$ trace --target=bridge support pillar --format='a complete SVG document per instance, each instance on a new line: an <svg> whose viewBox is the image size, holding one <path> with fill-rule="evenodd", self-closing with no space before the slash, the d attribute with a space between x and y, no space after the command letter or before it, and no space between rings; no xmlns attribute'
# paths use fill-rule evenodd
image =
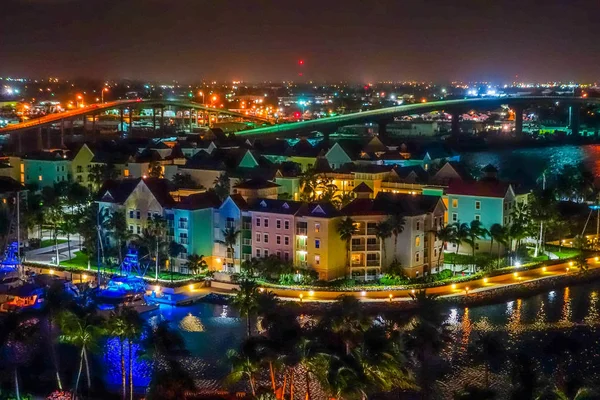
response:
<svg viewBox="0 0 600 400"><path fill-rule="evenodd" d="M52 134L52 130L50 128L46 128L46 143L47 149L51 149L52 147L52 142L51 138Z"/></svg>
<svg viewBox="0 0 600 400"><path fill-rule="evenodd" d="M96 122L96 115L94 114L92 114L92 131L93 139L95 142L96 136L96 126L95 128Z"/></svg>
<svg viewBox="0 0 600 400"><path fill-rule="evenodd" d="M64 148L65 146L64 138L65 126L65 120L63 119L61 119L60 128L60 144L61 148Z"/></svg>
<svg viewBox="0 0 600 400"><path fill-rule="evenodd" d="M152 119L153 131L157 130L156 129L156 110L153 106L152 113Z"/></svg>
<svg viewBox="0 0 600 400"><path fill-rule="evenodd" d="M460 134L460 118L461 112L458 110L454 110L453 112L452 110L451 130L452 135L457 136Z"/></svg>
<svg viewBox="0 0 600 400"><path fill-rule="evenodd" d="M387 126L395 120L392 119L382 119L377 122L378 126L378 136L382 137L386 137L388 133L387 132Z"/></svg>
<svg viewBox="0 0 600 400"><path fill-rule="evenodd" d="M164 106L161 106L160 111L160 128L161 130L164 129Z"/></svg>
<svg viewBox="0 0 600 400"><path fill-rule="evenodd" d="M119 108L120 126L120 130L121 132L125 132L124 125L124 110L123 108Z"/></svg>
<svg viewBox="0 0 600 400"><path fill-rule="evenodd" d="M36 133L36 150L42 150L43 148L42 132L42 128L40 127L38 127Z"/></svg>
<svg viewBox="0 0 600 400"><path fill-rule="evenodd" d="M569 126L571 129L571 134L574 136L579 136L580 132L580 105L578 104L572 104L569 108Z"/></svg>
<svg viewBox="0 0 600 400"><path fill-rule="evenodd" d="M515 119L515 133L517 137L522 137L523 135L523 117L524 107L521 105L517 105L514 107Z"/></svg>
<svg viewBox="0 0 600 400"><path fill-rule="evenodd" d="M82 117L83 123L83 132L84 136L87 130L87 125L86 121L87 119L85 113Z"/></svg>
<svg viewBox="0 0 600 400"><path fill-rule="evenodd" d="M193 108L190 108L189 112L189 116L190 132L191 134L193 131Z"/></svg>
<svg viewBox="0 0 600 400"><path fill-rule="evenodd" d="M131 133L132 133L133 123L134 113L134 109L133 107L129 107L129 123L128 132Z"/></svg>

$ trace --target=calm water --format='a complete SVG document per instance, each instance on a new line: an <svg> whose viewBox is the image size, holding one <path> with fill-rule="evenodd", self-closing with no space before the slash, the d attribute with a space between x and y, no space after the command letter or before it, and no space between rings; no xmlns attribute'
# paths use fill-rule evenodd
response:
<svg viewBox="0 0 600 400"><path fill-rule="evenodd" d="M533 148L465 153L461 154L461 160L468 164L473 170L479 170L487 164L492 164L499 168L500 177L506 179L521 179L525 176L531 179L537 179L545 171L550 174L559 170L564 164L577 164L582 161L590 170L594 171L595 175L600 177L600 144L579 146L573 145Z"/></svg>
<svg viewBox="0 0 600 400"><path fill-rule="evenodd" d="M480 370L468 371L467 348L476 336L476 331L491 330L498 331L505 339L508 348L523 347L523 343L528 343L525 347L536 356L541 356L544 335L556 331L576 332L578 339L583 341L582 353L587 355L576 368L590 377L600 377L600 332L596 331L600 323L600 281L589 284L559 289L531 297L492 305L469 308L453 308L447 310L448 320L451 325L454 339L448 352L448 357L460 372L457 376L446 379L459 387L470 379L477 379L474 375L481 374ZM183 362L186 368L196 377L199 388L219 388L228 371L225 354L229 348L237 348L245 336L245 322L228 306L199 303L184 307L164 307L143 316L152 324L164 319L170 321L172 327L180 331L185 339L190 355ZM116 340L107 342L104 358L107 374L107 382L118 387L120 380L119 348ZM151 372L147 361L137 360L134 365L136 385L144 386L149 383Z"/></svg>

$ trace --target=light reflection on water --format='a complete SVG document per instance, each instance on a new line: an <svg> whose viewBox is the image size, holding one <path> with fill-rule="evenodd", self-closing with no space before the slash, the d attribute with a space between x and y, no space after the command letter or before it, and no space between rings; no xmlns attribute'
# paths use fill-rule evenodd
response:
<svg viewBox="0 0 600 400"><path fill-rule="evenodd" d="M600 368L600 354L596 334L600 319L598 304L599 300L600 282L590 284L559 289L524 299L517 299L499 304L467 308L448 308L447 315L453 338L450 349L445 353L451 358L452 365L467 365L467 353L478 331L495 331L506 336L508 349L517 349L524 340L553 331L577 332L577 335L586 337L582 351L587 356L581 363L595 374ZM164 307L143 316L152 325L164 319L170 321L171 326L181 333L191 355L182 360L182 364L196 378L198 386L208 389L218 389L229 370L225 354L230 348L237 348L246 335L245 323L231 307L199 303L184 307ZM120 384L119 341L111 340L107 345L104 358L107 365L107 381L111 384ZM135 360L136 382L141 385L149 384L151 369L148 360ZM306 323L313 318L308 315L302 315L301 322Z"/></svg>

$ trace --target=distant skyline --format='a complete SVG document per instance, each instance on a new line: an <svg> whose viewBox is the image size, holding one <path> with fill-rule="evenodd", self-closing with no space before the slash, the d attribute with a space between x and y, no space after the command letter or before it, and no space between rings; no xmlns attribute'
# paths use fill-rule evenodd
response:
<svg viewBox="0 0 600 400"><path fill-rule="evenodd" d="M0 20L0 76L75 77L193 82L204 80L242 80L251 82L293 80L373 82L418 80L439 82L460 81L527 82L568 81L591 82L600 81L600 49L595 35L600 4L597 0L508 0L492 2L477 0L416 0L367 2L363 0L306 0L298 2L263 0L4 0Z"/></svg>

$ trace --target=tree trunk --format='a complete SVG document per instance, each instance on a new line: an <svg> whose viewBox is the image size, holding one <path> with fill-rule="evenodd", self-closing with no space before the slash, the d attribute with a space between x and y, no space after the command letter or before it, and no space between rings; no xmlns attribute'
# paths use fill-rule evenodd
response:
<svg viewBox="0 0 600 400"><path fill-rule="evenodd" d="M72 399L75 399L77 396L78 387L82 371L84 358L84 348L83 346L80 355L80 362L77 376L74 390L72 394Z"/></svg>
<svg viewBox="0 0 600 400"><path fill-rule="evenodd" d="M279 398L283 399L285 398L285 394L287 382L287 378L288 374L286 373L284 373L284 379L281 393L281 397Z"/></svg>
<svg viewBox="0 0 600 400"><path fill-rule="evenodd" d="M87 353L87 352L84 347L84 357L86 369L88 392L91 388L91 378L89 364Z"/></svg>
<svg viewBox="0 0 600 400"><path fill-rule="evenodd" d="M19 385L18 374L17 368L15 366L14 373L14 377L16 400L21 400L20 395Z"/></svg>
<svg viewBox="0 0 600 400"><path fill-rule="evenodd" d="M121 362L122 386L122 400L126 400L126 376L125 359L124 348L124 344L122 339L119 339L120 341Z"/></svg>
<svg viewBox="0 0 600 400"><path fill-rule="evenodd" d="M272 361L269 361L269 367L270 377L272 385L273 393L276 394L276 389L275 376Z"/></svg>
<svg viewBox="0 0 600 400"><path fill-rule="evenodd" d="M494 241L492 237L491 239L490 244L490 251L489 253L491 257L493 250L493 245Z"/></svg>
<svg viewBox="0 0 600 400"><path fill-rule="evenodd" d="M442 253L445 245L445 242L442 242L442 247L441 245L440 250L438 256L438 263L437 261L438 269L438 273L441 272L440 267Z"/></svg>
<svg viewBox="0 0 600 400"><path fill-rule="evenodd" d="M55 234L54 232L55 239L55 243L56 261L56 266L59 266L60 264L59 254L58 243L58 232L56 228L55 229Z"/></svg>
<svg viewBox="0 0 600 400"><path fill-rule="evenodd" d="M306 396L305 400L310 400L311 396L310 389L310 371L306 370L305 376L306 386Z"/></svg>
<svg viewBox="0 0 600 400"><path fill-rule="evenodd" d="M67 234L68 251L68 254L67 259L71 260L71 253L70 238L70 234Z"/></svg>
<svg viewBox="0 0 600 400"><path fill-rule="evenodd" d="M54 366L57 383L59 390L63 390L62 386L62 382L60 376L58 361L58 358L56 352L53 339L50 343L50 350L51 354L52 362ZM49 337L53 338L52 331L53 333L53 328L52 317L50 313L48 317L49 333Z"/></svg>
<svg viewBox="0 0 600 400"><path fill-rule="evenodd" d="M250 315L248 315L246 319L247 321L247 337L250 337L251 335L251 328Z"/></svg>
<svg viewBox="0 0 600 400"><path fill-rule="evenodd" d="M133 364L132 345L132 341L133 340L129 339L129 384L130 396L130 400L133 400Z"/></svg>
<svg viewBox="0 0 600 400"><path fill-rule="evenodd" d="M290 400L293 400L294 398L294 375L292 372L290 380Z"/></svg>

